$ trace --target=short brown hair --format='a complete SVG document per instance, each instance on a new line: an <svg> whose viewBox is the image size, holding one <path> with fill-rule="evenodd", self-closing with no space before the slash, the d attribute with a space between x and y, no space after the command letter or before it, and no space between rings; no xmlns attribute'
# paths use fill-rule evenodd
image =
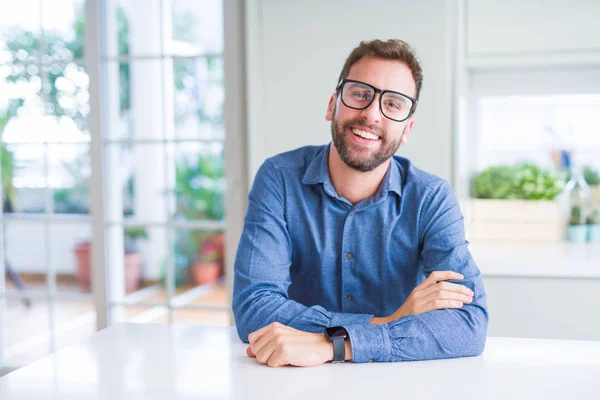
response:
<svg viewBox="0 0 600 400"><path fill-rule="evenodd" d="M364 57L372 57L403 62L411 71L415 83L416 89L415 99L419 99L420 91L422 86L423 76L422 70L414 51L409 44L404 41L396 39L392 39L385 41L378 40L366 41L362 41L359 46L352 51L346 60L336 85L348 76L351 66Z"/></svg>

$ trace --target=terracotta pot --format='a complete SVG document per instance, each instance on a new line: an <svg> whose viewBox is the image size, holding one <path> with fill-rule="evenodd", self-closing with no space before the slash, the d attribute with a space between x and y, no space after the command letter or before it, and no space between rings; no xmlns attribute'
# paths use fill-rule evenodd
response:
<svg viewBox="0 0 600 400"><path fill-rule="evenodd" d="M221 273L221 266L219 262L212 262L204 263L196 262L190 269L190 279L194 285L201 285L214 283L219 277Z"/></svg>
<svg viewBox="0 0 600 400"><path fill-rule="evenodd" d="M143 258L141 254L137 253L130 253L125 255L125 261L124 259L125 267L125 289L127 294L134 292L140 287L141 283L143 263Z"/></svg>
<svg viewBox="0 0 600 400"><path fill-rule="evenodd" d="M87 292L91 291L91 246L89 242L83 242L76 244L74 250L77 261L77 269L76 273L77 279L83 290ZM124 255L125 281L125 290L127 294L131 293L137 290L140 286L142 274L143 258L140 253L132 253Z"/></svg>
<svg viewBox="0 0 600 400"><path fill-rule="evenodd" d="M76 276L78 281L80 285L84 291L89 292L91 288L91 279L90 275L91 267L91 247L90 243L86 242L76 243L74 250L76 257L77 261L77 265Z"/></svg>
<svg viewBox="0 0 600 400"><path fill-rule="evenodd" d="M216 248L219 254L219 260L218 260L220 267L220 275L224 275L224 269L225 241L225 237L224 233L220 232L212 235L206 241L211 241Z"/></svg>

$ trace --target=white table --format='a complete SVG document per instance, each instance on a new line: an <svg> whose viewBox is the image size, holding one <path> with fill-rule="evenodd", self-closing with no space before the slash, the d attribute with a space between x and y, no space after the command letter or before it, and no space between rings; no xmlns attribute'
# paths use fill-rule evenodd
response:
<svg viewBox="0 0 600 400"><path fill-rule="evenodd" d="M245 346L231 328L174 325L118 324L95 334L81 344L73 345L30 365L0 378L0 399L103 399L329 399L511 399L600 399L600 342L589 342L500 338L488 338L486 350L481 357L419 362L322 365L314 368L288 368L270 369L245 356Z"/></svg>

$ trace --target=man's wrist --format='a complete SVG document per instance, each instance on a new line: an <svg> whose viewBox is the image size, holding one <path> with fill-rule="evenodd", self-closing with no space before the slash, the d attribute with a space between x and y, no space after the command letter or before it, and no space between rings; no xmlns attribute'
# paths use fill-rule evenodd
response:
<svg viewBox="0 0 600 400"><path fill-rule="evenodd" d="M371 325L380 325L388 323L392 321L392 316L387 316L389 317L373 317L370 322Z"/></svg>
<svg viewBox="0 0 600 400"><path fill-rule="evenodd" d="M324 353L328 355L326 359L328 363L329 362L333 361L334 357L334 349L333 342L329 342L326 338L323 346L324 350ZM352 349L350 341L347 337L344 341L345 351L345 360L347 361L351 361L352 359Z"/></svg>
<svg viewBox="0 0 600 400"><path fill-rule="evenodd" d="M347 361L351 361L352 359L352 349L351 344L349 338L346 338L344 342L345 348L345 360Z"/></svg>

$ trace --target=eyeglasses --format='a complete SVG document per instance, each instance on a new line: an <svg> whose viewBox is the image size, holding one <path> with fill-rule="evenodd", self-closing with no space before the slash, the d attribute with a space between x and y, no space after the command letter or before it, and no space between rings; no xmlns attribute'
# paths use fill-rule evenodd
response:
<svg viewBox="0 0 600 400"><path fill-rule="evenodd" d="M338 85L336 90L341 91L341 99L344 105L350 108L358 110L363 110L369 107L373 101L376 93L380 94L379 100L380 110L385 117L396 122L402 122L409 118L417 104L417 100L402 93L388 90L381 90L369 84L359 81L346 79L342 79Z"/></svg>

